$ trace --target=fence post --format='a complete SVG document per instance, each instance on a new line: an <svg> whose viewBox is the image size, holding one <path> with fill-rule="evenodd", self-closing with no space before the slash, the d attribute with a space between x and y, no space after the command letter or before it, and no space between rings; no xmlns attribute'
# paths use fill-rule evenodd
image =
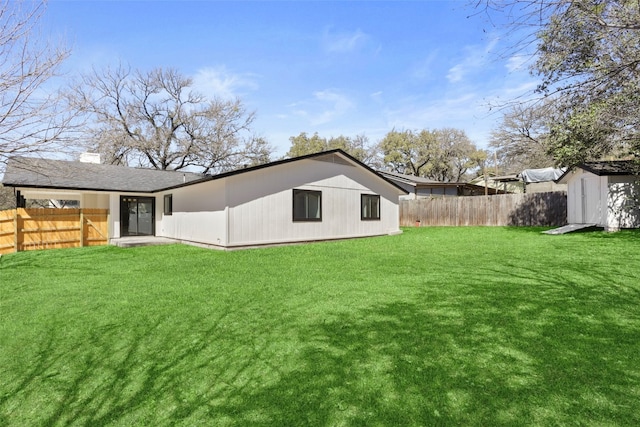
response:
<svg viewBox="0 0 640 427"><path fill-rule="evenodd" d="M19 252L19 228L18 213L18 209L17 207L14 211L14 246L15 252Z"/></svg>
<svg viewBox="0 0 640 427"><path fill-rule="evenodd" d="M79 209L79 218L80 226L79 224L80 234L80 247L84 247L85 241L85 228L84 213L82 209Z"/></svg>

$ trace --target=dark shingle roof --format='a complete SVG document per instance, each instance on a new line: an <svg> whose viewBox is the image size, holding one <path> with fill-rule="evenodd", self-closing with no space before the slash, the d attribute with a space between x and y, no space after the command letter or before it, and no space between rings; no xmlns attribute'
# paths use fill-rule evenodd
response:
<svg viewBox="0 0 640 427"><path fill-rule="evenodd" d="M409 183L422 184L443 184L441 182L422 177L411 175L402 174L394 172L386 171L378 171L378 173L388 178L388 179L397 180L401 182Z"/></svg>
<svg viewBox="0 0 640 427"><path fill-rule="evenodd" d="M640 165L637 161L627 160L622 160L618 161L609 161L587 162L579 166L587 171L599 176L618 175L637 175L640 171Z"/></svg>
<svg viewBox="0 0 640 427"><path fill-rule="evenodd" d="M614 161L604 161L588 162L578 165L578 167L586 171L594 174L600 176L627 175L640 175L640 163L636 160L618 160ZM567 168L567 169L562 176L555 180L556 184L564 181L575 168Z"/></svg>
<svg viewBox="0 0 640 427"><path fill-rule="evenodd" d="M8 161L2 184L11 187L28 187L70 189L130 192L153 192L191 182L203 179L204 175L192 173L131 168L120 166L59 160L44 159L21 157L14 157Z"/></svg>
<svg viewBox="0 0 640 427"><path fill-rule="evenodd" d="M119 166L56 160L16 157L9 159L2 183L8 187L22 187L131 192L156 192L194 184L201 181L214 180L297 161L308 159L355 166L359 165L403 193L408 193L397 184L340 149L335 149L329 151L310 154L294 158L281 159L273 162L239 169L211 176L200 174L132 168Z"/></svg>

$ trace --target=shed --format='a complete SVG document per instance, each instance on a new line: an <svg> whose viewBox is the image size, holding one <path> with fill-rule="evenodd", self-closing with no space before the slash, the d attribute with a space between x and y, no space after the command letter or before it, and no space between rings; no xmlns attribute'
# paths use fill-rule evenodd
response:
<svg viewBox="0 0 640 427"><path fill-rule="evenodd" d="M597 162L587 162L566 171L556 182L567 185L567 220L569 224L592 224L613 231L623 228L640 228L640 212L639 203L640 197L639 164L635 161L599 161Z"/></svg>

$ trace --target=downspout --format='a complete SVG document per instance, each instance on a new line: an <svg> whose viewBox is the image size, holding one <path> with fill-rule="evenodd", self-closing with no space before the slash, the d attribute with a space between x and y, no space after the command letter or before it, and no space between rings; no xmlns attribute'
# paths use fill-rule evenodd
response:
<svg viewBox="0 0 640 427"><path fill-rule="evenodd" d="M230 243L230 220L229 197L229 191L228 187L229 182L228 178L224 178L224 183L225 205L225 226L224 247L229 247Z"/></svg>

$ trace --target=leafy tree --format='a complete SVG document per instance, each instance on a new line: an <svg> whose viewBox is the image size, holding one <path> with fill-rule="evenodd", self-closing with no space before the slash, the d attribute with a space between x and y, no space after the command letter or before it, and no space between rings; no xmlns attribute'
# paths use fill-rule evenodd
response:
<svg viewBox="0 0 640 427"><path fill-rule="evenodd" d="M197 168L205 173L227 171L244 164L256 164L268 161L272 150L266 141L253 135L250 128L255 116L253 112L247 112L240 100L209 99L191 89L193 81L173 69L157 68L148 72L136 71L120 66L114 69L97 70L82 76L81 81L72 87L67 95L76 109L85 115L87 122L85 138L92 143L92 149L102 153L107 163L134 165L164 170L180 170L188 167Z"/></svg>
<svg viewBox="0 0 640 427"><path fill-rule="evenodd" d="M553 106L552 102L525 105L521 103L513 105L503 116L502 121L497 128L492 131L490 145L496 151L501 170L511 172L519 172L525 169L550 167L555 164L555 159L549 154L550 146L548 141L550 130L550 121L552 117Z"/></svg>
<svg viewBox="0 0 640 427"><path fill-rule="evenodd" d="M370 144L368 138L364 135L357 135L353 138L341 135L337 137L324 138L319 136L317 132L310 136L302 131L299 135L290 137L291 146L286 156L291 158L320 152L335 149L341 149L367 165L374 167L378 165L377 147Z"/></svg>
<svg viewBox="0 0 640 427"><path fill-rule="evenodd" d="M478 148L471 142L463 131L450 128L445 128L438 130L423 130L416 132L409 130L400 131L394 130L390 131L379 144L383 157L384 164L389 168L399 173L424 177L445 182L458 182L471 170L477 168L486 157L486 153Z"/></svg>
<svg viewBox="0 0 640 427"><path fill-rule="evenodd" d="M5 162L9 156L60 151L60 145L67 142L63 136L70 127L72 117L65 108L57 94L46 90L46 86L56 75L62 63L69 56L69 50L59 45L55 45L38 38L37 25L45 10L45 3L14 0L0 0L0 164Z"/></svg>
<svg viewBox="0 0 640 427"><path fill-rule="evenodd" d="M568 165L609 155L640 154L640 50L640 8L637 0L519 0L495 2L488 0L479 2L488 10L508 12L514 26L529 34L520 41L518 47L525 50L534 44L536 60L531 70L542 79L536 91L546 98L554 98L556 112L551 119L548 144L558 163Z"/></svg>
<svg viewBox="0 0 640 427"><path fill-rule="evenodd" d="M379 144L385 166L396 172L416 176L425 176L432 166L438 154L435 138L432 131L426 130L416 132L409 130L399 131L394 129L388 133L380 142Z"/></svg>

